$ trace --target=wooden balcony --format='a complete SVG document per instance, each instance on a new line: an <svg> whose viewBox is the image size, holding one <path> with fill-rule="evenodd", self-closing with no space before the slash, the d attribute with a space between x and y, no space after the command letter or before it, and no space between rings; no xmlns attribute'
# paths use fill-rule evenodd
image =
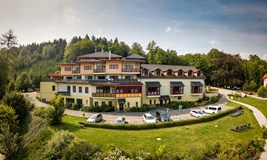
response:
<svg viewBox="0 0 267 160"><path fill-rule="evenodd" d="M111 81L122 82L137 82L139 80L137 79L114 79Z"/></svg>
<svg viewBox="0 0 267 160"><path fill-rule="evenodd" d="M122 68L122 72L140 72L140 69L138 68L129 69L127 68Z"/></svg>
<svg viewBox="0 0 267 160"><path fill-rule="evenodd" d="M74 70L73 69L72 74L80 74L80 70Z"/></svg>
<svg viewBox="0 0 267 160"><path fill-rule="evenodd" d="M127 97L141 97L142 95L142 93L124 93L120 94L116 94L117 99L118 98Z"/></svg>
<svg viewBox="0 0 267 160"><path fill-rule="evenodd" d="M104 69L94 69L94 73L105 73L107 71Z"/></svg>
<svg viewBox="0 0 267 160"><path fill-rule="evenodd" d="M95 97L114 97L117 95L113 93L92 93L92 96Z"/></svg>

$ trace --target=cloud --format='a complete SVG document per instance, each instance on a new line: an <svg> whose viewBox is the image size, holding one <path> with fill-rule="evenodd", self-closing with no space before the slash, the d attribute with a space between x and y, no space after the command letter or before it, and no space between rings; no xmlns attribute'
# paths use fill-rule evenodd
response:
<svg viewBox="0 0 267 160"><path fill-rule="evenodd" d="M176 34L185 32L181 29L177 27L168 26L167 28L166 26L165 32L169 33L172 32Z"/></svg>
<svg viewBox="0 0 267 160"><path fill-rule="evenodd" d="M80 23L81 21L80 17L79 19L78 17L73 9L74 8L69 7L67 8L65 8L64 12L63 19L66 24L76 24L76 25Z"/></svg>
<svg viewBox="0 0 267 160"><path fill-rule="evenodd" d="M211 40L209 43L213 46L217 46L221 44L219 42L215 40Z"/></svg>

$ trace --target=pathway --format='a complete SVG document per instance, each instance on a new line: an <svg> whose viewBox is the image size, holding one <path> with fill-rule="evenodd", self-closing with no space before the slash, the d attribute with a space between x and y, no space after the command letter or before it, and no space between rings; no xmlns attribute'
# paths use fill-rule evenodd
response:
<svg viewBox="0 0 267 160"><path fill-rule="evenodd" d="M263 114L263 113L256 108L250 105L240 102L233 100L228 98L228 100L233 102L247 107L251 110L252 110L255 117L261 127L266 127L267 123L266 124L267 120L266 118ZM260 160L267 160L267 140L265 140L265 143L264 150L261 155L260 158ZM231 94L233 92L232 90L220 89L218 88L219 93L225 95L227 98L227 94Z"/></svg>

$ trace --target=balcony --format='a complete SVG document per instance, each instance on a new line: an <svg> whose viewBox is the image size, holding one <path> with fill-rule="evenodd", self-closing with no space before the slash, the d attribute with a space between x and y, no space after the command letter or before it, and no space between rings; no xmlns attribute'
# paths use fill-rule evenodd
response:
<svg viewBox="0 0 267 160"><path fill-rule="evenodd" d="M124 93L120 94L116 94L117 99L118 98L127 97L141 97L142 95L142 93Z"/></svg>
<svg viewBox="0 0 267 160"><path fill-rule="evenodd" d="M148 92L145 94L149 97L160 97L160 92Z"/></svg>
<svg viewBox="0 0 267 160"><path fill-rule="evenodd" d="M64 96L70 96L70 91L59 91L56 93Z"/></svg>
<svg viewBox="0 0 267 160"><path fill-rule="evenodd" d="M130 69L126 68L122 68L122 72L140 72L140 69L138 68L134 68Z"/></svg>
<svg viewBox="0 0 267 160"><path fill-rule="evenodd" d="M80 74L80 70L74 70L73 69L72 74Z"/></svg>
<svg viewBox="0 0 267 160"><path fill-rule="evenodd" d="M139 80L137 79L113 79L110 81L121 82L137 82Z"/></svg>
<svg viewBox="0 0 267 160"><path fill-rule="evenodd" d="M117 95L113 93L92 93L92 96L95 97L114 97Z"/></svg>
<svg viewBox="0 0 267 160"><path fill-rule="evenodd" d="M105 73L107 71L104 69L94 69L94 73Z"/></svg>

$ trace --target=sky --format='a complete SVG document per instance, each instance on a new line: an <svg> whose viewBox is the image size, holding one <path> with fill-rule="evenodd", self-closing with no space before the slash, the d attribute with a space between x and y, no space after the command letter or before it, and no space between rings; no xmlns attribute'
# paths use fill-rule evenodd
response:
<svg viewBox="0 0 267 160"><path fill-rule="evenodd" d="M256 54L261 58L267 60L267 0L201 0L22 0L0 0L0 35L6 32L12 27L20 45L25 45L35 42L39 43L61 38L65 39L69 42L73 36L95 35L97 37L106 37L108 40L117 37L120 41L124 41L130 46L135 42L140 43L145 51L149 42L154 40L158 46L164 49L176 50L178 54L195 53L208 53L212 48L216 48L226 53L235 54L240 54L243 58L247 58L250 54Z"/></svg>

